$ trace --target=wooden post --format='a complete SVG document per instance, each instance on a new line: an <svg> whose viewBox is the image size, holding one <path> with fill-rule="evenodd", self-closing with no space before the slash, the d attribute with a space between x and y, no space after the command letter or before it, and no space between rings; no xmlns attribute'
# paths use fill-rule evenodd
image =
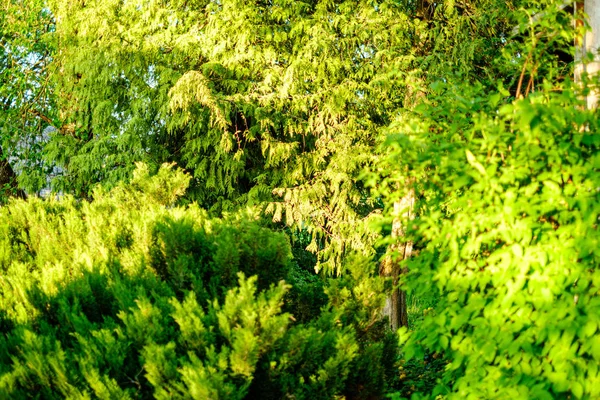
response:
<svg viewBox="0 0 600 400"><path fill-rule="evenodd" d="M380 275L392 278L393 290L390 296L386 299L386 303L383 310L383 315L388 317L390 329L394 331L403 326L408 326L408 321L406 292L399 288L402 276L406 271L400 267L401 261L406 259L412 255L413 243L410 241L405 241L401 244L393 244L390 250L398 256L394 259L388 255L381 264ZM394 203L394 214L395 216L392 227L392 237L397 240L405 235L406 230L403 225L403 222L411 220L414 216L414 209L415 197L413 188L408 188L406 194L398 201Z"/></svg>
<svg viewBox="0 0 600 400"><path fill-rule="evenodd" d="M600 48L600 0L585 0L584 2L580 1L575 3L575 8L576 16L580 11L584 11L587 16L587 22L591 29L579 40L575 43L576 49L575 81L579 83L584 75L593 76L597 74L600 70L600 57L598 52ZM599 98L599 92L597 88L589 93L586 99L586 105L589 110L597 107ZM592 61L588 63L585 57L587 53L591 53L594 57ZM582 25L583 21L579 20L577 25Z"/></svg>

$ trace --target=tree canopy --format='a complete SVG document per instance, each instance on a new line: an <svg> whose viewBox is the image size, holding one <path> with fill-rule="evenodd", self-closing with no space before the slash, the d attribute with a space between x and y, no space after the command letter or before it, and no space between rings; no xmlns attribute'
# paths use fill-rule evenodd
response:
<svg viewBox="0 0 600 400"><path fill-rule="evenodd" d="M186 197L217 213L247 205L265 206L274 219L309 230L314 237L310 247L324 261L331 260L330 270L339 265L345 250L369 251L369 234L359 227L375 206L358 179L364 167L373 162L373 150L382 139L382 132L402 109L410 109L422 92L424 83L441 78L449 68L467 79L492 79L504 32L514 23L512 2L488 1L474 4L380 1L299 2L295 1L244 2L98 1L73 2L56 0L49 3L57 45L52 54L51 80L55 105L37 124L51 120L55 129L43 140L44 161L61 169L51 182L54 190L86 197L97 181L109 187L130 176L136 162L142 161L155 169L164 162L175 162L194 177ZM40 180L25 185L30 190L39 190Z"/></svg>

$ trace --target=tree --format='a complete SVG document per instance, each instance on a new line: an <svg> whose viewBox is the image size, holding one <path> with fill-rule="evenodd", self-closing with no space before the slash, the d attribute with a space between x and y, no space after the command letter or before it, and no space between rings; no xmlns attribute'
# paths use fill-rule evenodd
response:
<svg viewBox="0 0 600 400"><path fill-rule="evenodd" d="M251 1L147 2L142 8L135 2L107 1L77 4L56 0L51 7L59 20L57 32L62 46L56 76L63 127L53 136L45 154L65 172L53 182L57 189L85 196L94 181L111 185L129 175L135 160L155 165L174 160L194 177L188 197L216 212L246 205L259 205L277 221L304 230L313 237L307 248L318 255L318 268L341 273L343 255L356 251L373 256L376 237L368 227L378 206L359 179L364 168L378 158L375 150L384 130L397 114L414 106L426 82L442 75L450 64L467 78L494 73L485 69L499 49L511 2L487 1L481 4L446 4L421 1L415 3L348 1L331 2ZM381 274L391 277L392 289L386 312L393 329L406 324L404 293L399 291L401 267L388 257L381 267Z"/></svg>
<svg viewBox="0 0 600 400"><path fill-rule="evenodd" d="M0 198L10 195L25 196L24 188L31 193L45 186L48 168L42 160L42 150L44 139L43 130L52 123L53 101L53 94L49 77L53 51L52 34L54 27L52 15L45 7L45 2L40 0L4 1L0 7L0 192Z"/></svg>
<svg viewBox="0 0 600 400"><path fill-rule="evenodd" d="M380 127L387 123L389 114L401 106L403 86L398 74L411 63L411 33L403 27L410 22L402 8L391 1L372 6L365 2L323 3L274 2L166 3L156 1L138 9L135 2L87 2L84 7L56 1L53 7L59 21L58 34L64 47L56 64L64 123L48 147L48 157L62 167L65 173L55 181L56 189L85 194L90 183L100 181L110 185L126 176L138 159L156 165L164 161L175 161L195 176L189 197L216 211L231 209L241 205L273 202L268 210L275 220L306 227L314 237L310 248L340 265L339 258L346 248L368 252L361 220L371 210L363 189L353 183L368 160Z"/></svg>
<svg viewBox="0 0 600 400"><path fill-rule="evenodd" d="M47 399L82 397L147 399L152 398L279 399L289 397L302 399L361 398L381 397L394 378L397 341L393 335L386 336L376 315L382 300L382 279L367 272L359 259L346 277L327 283L327 299L324 307L305 321L295 322L296 307L287 295L296 281L291 274L291 253L287 235L265 228L253 212L239 212L224 218L211 218L195 204L175 206L177 198L183 194L191 177L165 164L153 175L145 165L138 165L131 183L121 183L109 191L96 187L93 201L78 201L68 194L61 198L16 200L0 209L0 396L4 398L29 398L33 393Z"/></svg>
<svg viewBox="0 0 600 400"><path fill-rule="evenodd" d="M349 250L370 253L372 239L363 227L374 206L358 179L363 167L371 162L382 130L406 104L406 81L420 76L410 71L427 71L432 76L441 73L443 64L453 63L466 73L476 70L472 64L486 63L500 43L495 27L504 20L490 21L511 3L449 5L354 1L324 2L271 1L176 2L148 1L141 7L136 2L122 1L73 3L55 0L51 7L57 18L61 50L56 62L62 126L47 148L48 158L62 167L65 173L54 181L56 189L85 195L92 181L113 184L129 174L136 160L154 165L173 160L194 176L189 196L215 212L245 205L265 204L275 220L307 229L314 238L309 248L319 254L323 267L332 271L340 266L340 256ZM488 4L501 5L489 10ZM471 33L480 38L473 42Z"/></svg>
<svg viewBox="0 0 600 400"><path fill-rule="evenodd" d="M343 255L356 251L373 256L376 236L367 228L378 206L376 199L370 198L359 176L378 156L375 150L388 124L399 114L410 111L426 91L427 83L443 76L450 67L467 79L494 79L494 63L517 2L488 0L480 4L420 1L413 3L349 1L300 3L280 0L272 2L207 1L185 2L149 1L142 6L130 0L76 3L54 0L49 7L57 21L56 37L60 45L53 62L56 103L53 122L56 127L43 151L48 165L60 167L62 173L53 179L54 189L87 198L95 181L110 187L130 175L136 161L144 161L154 168L166 161L178 163L195 177L187 197L216 212L257 204L276 220L306 231L313 237L307 248L319 255L320 269L340 273ZM398 289L400 266L388 260L381 265L382 274L390 276L393 283L390 320L406 314Z"/></svg>

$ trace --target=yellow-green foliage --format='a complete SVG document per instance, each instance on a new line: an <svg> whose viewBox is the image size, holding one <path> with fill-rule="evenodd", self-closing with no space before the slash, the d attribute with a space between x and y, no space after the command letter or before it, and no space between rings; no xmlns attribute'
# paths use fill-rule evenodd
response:
<svg viewBox="0 0 600 400"><path fill-rule="evenodd" d="M136 160L155 166L162 162L175 162L194 176L187 196L213 212L260 204L274 220L311 232L310 249L330 272L341 272L343 254L354 251L372 255L373 236L365 223L375 205L358 181L363 168L372 162L381 131L404 108L411 108L418 81L441 74L444 65L452 65L466 74L480 74L480 66L488 64L503 42L500 33L511 8L518 8L519 0L490 0L423 7L416 1L377 0L373 1L207 0L174 1L100 0L49 0L49 8L55 17L59 47L53 60L56 101L62 116L56 122L61 133L53 134L44 148L44 157L64 169L52 182L55 189L84 196L96 181L111 186L129 175Z"/></svg>
<svg viewBox="0 0 600 400"><path fill-rule="evenodd" d="M412 112L400 115L390 127L387 155L372 183L387 206L387 225L395 219L405 226L405 236L388 240L412 240L417 252L401 264L408 271L403 282L404 288L421 300L433 299L434 307L425 310L414 331L401 333L407 378L415 381L414 398L430 398L439 395L449 399L600 399L600 316L600 237L598 227L600 208L600 111L584 107L585 95L598 87L598 76L575 83L569 81L560 54L570 48L578 33L571 26L572 15L558 1L525 2L526 6L543 3L544 11L531 21L531 11L522 14L521 40L507 40L502 77L514 77L491 84L481 81L470 85L451 73L428 88L428 94ZM394 207L410 187L417 197L412 220L404 220ZM420 383L413 374L424 361L439 367L439 359L448 362L435 383L427 371L421 368ZM411 394L404 387L402 395Z"/></svg>
<svg viewBox="0 0 600 400"><path fill-rule="evenodd" d="M0 398L77 398L81 399L176 398L214 399L279 398L290 395L300 398L332 398L354 389L355 380L351 372L369 368L376 371L372 381L357 380L364 395L382 392L391 375L382 365L385 346L371 327L353 319L356 308L373 317L381 302L381 281L363 272L356 275L359 285L350 276L327 289L332 303L310 317L306 324L299 324L283 307L294 313L297 306L296 297L286 297L291 286L283 281L300 282L301 272L290 275L291 249L286 235L261 227L256 217L245 212L222 219L212 219L196 205L177 206L173 203L185 189L190 177L166 164L152 177L144 165L139 165L131 182L107 191L97 188L90 203L72 198L14 200L0 210ZM359 344L356 335L368 332L374 339ZM392 350L387 358L396 359Z"/></svg>
<svg viewBox="0 0 600 400"><path fill-rule="evenodd" d="M85 398L93 394L102 398L122 398L154 388L158 397L182 396L186 393L196 398L234 398L243 396L261 354L286 332L289 315L279 312L288 286L281 281L287 274L291 255L286 236L258 227L248 216L212 221L197 206L175 207L172 202L184 192L190 178L166 165L152 178L144 166L139 166L130 185L121 185L109 192L97 189L92 202L79 202L68 196L60 200L15 201L0 210L1 322L5 338L0 343L0 392L4 398L21 397L32 391L41 391L44 397L71 396ZM164 357L179 357L171 364L165 364ZM144 385L139 383L142 373L148 378ZM257 287L268 289L257 293Z"/></svg>

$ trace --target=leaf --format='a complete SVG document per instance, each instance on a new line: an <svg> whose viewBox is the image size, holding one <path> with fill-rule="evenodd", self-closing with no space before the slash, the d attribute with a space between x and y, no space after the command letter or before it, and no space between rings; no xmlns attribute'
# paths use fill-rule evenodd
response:
<svg viewBox="0 0 600 400"><path fill-rule="evenodd" d="M555 182L551 180L544 180L543 183L552 193L557 193L557 194L561 192L560 186Z"/></svg>
<svg viewBox="0 0 600 400"><path fill-rule="evenodd" d="M575 397L576 398L582 398L583 396L584 390L582 384L577 381L573 381L571 384L571 391Z"/></svg>
<svg viewBox="0 0 600 400"><path fill-rule="evenodd" d="M467 159L470 165L477 169L481 175L485 176L487 175L484 167L478 162L477 161L475 157L471 151L467 149L465 151Z"/></svg>
<svg viewBox="0 0 600 400"><path fill-rule="evenodd" d="M442 348L443 349L447 349L448 347L449 342L448 337L445 336L441 336L439 340L440 340L440 344Z"/></svg>
<svg viewBox="0 0 600 400"><path fill-rule="evenodd" d="M590 320L587 321L582 330L581 333L583 337L592 337L597 332L597 328L598 326L596 321L590 319Z"/></svg>

